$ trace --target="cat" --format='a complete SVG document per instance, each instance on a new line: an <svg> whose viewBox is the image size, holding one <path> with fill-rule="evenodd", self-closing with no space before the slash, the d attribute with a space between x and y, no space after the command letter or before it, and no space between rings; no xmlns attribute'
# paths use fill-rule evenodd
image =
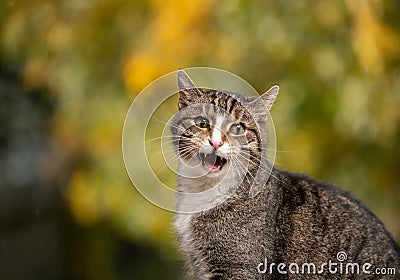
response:
<svg viewBox="0 0 400 280"><path fill-rule="evenodd" d="M306 176L277 169L262 159L268 143L263 143L262 139L267 139L266 123L269 111L278 94L279 87L275 86L259 97L251 97L226 91L196 87L185 71L179 70L177 75L178 91L178 112L171 121L171 129L179 162L177 206L174 222L174 226L185 261L186 279L376 279L394 279L400 275L400 249L378 218L350 194L331 185L316 181ZM261 188L255 195L251 195L251 187L258 182L262 182ZM256 178L256 172L267 175Z"/></svg>

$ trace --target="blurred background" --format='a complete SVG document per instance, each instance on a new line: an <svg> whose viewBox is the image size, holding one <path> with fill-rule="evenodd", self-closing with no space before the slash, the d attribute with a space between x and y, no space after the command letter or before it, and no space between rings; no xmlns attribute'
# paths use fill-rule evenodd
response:
<svg viewBox="0 0 400 280"><path fill-rule="evenodd" d="M141 197L131 184L124 167L121 150L121 137L125 114L137 94L151 81L171 71L187 67L204 66L221 68L241 76L262 93L275 83L281 86L280 95L272 110L278 142L277 167L309 174L318 179L331 182L350 191L367 205L385 224L396 240L400 242L400 3L396 0L324 0L292 1L196 0L190 1L126 0L0 0L0 279L178 279L182 265L171 225L172 214L156 207Z"/></svg>

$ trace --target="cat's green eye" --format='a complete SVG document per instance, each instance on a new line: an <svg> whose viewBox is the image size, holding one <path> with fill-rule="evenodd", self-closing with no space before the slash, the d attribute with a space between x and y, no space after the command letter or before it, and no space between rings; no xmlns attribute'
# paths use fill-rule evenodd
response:
<svg viewBox="0 0 400 280"><path fill-rule="evenodd" d="M234 135L241 135L245 132L245 128L243 124L237 123L239 124L234 124L230 127L229 131Z"/></svg>
<svg viewBox="0 0 400 280"><path fill-rule="evenodd" d="M202 129L208 129L210 126L209 120L206 118L200 116L196 118L195 121L196 126Z"/></svg>

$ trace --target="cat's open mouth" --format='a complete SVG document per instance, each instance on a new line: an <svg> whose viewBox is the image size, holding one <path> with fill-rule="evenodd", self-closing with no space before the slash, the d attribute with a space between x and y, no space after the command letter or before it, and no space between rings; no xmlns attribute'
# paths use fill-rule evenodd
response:
<svg viewBox="0 0 400 280"><path fill-rule="evenodd" d="M209 172L214 173L220 171L227 161L226 159L216 155L215 152L207 154L203 153L201 153L199 154L200 158L202 161L203 165Z"/></svg>

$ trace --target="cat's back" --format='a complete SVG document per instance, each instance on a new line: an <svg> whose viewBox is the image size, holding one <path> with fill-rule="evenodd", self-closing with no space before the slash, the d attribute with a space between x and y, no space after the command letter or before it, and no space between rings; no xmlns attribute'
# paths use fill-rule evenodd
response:
<svg viewBox="0 0 400 280"><path fill-rule="evenodd" d="M325 261L327 257L334 261L339 252L345 253L348 261L367 262L382 267L393 266L400 267L400 252L399 247L387 231L381 221L360 202L349 193L339 189L334 186L316 181L303 175L290 173L285 171L275 170L271 179L276 198L281 202L276 211L277 238L276 244L282 253L279 258L296 261L302 259L306 261L312 259L319 261Z"/></svg>

